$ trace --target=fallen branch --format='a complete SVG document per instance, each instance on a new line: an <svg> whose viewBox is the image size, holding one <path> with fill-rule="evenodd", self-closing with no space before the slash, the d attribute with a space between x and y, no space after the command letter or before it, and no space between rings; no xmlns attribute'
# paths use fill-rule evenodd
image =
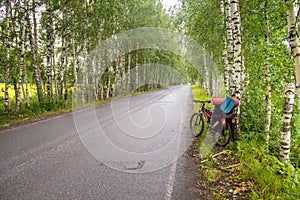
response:
<svg viewBox="0 0 300 200"><path fill-rule="evenodd" d="M215 154L210 157L211 158L213 158L223 154L228 151L222 151L220 152ZM204 160L203 161L202 159L201 164L206 162L210 159L206 159Z"/></svg>
<svg viewBox="0 0 300 200"><path fill-rule="evenodd" d="M232 168L234 168L242 164L243 163L237 163L239 164L235 164L225 167L217 167L218 169L228 172L233 172Z"/></svg>
<svg viewBox="0 0 300 200"><path fill-rule="evenodd" d="M236 167L242 164L243 163L237 163L239 164L234 164L227 167L222 168L224 169L228 169Z"/></svg>

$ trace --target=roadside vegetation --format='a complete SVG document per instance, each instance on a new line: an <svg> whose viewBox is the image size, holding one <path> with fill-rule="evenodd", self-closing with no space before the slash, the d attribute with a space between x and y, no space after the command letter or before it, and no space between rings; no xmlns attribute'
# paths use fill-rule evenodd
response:
<svg viewBox="0 0 300 200"><path fill-rule="evenodd" d="M242 130L241 135L241 140L231 142L226 148L215 147L207 157L202 159L199 158L200 145L203 141L205 133L195 141L192 148L195 149L190 154L198 165L199 177L197 181L197 185L200 190L210 194L213 199L231 199L235 198L240 199L288 199L300 199L300 176L299 161L300 150L299 143L300 139L298 134L295 135L291 143L291 163L285 164L279 160L279 146L278 142L272 142L272 151L265 149L265 140L261 135L254 132L249 132L246 130ZM193 86L193 95L194 99L203 100L211 100L204 88L199 88L197 84ZM199 109L198 105L194 104L195 112ZM299 123L295 123L296 128ZM250 121L249 123L254 123Z"/></svg>
<svg viewBox="0 0 300 200"><path fill-rule="evenodd" d="M240 165L240 173L239 177L243 180L249 180L254 183L250 193L251 199L300 199L299 185L300 175L299 165L300 145L300 66L299 43L298 25L299 21L299 1L286 1L269 0L257 1L241 0L237 1L225 0L221 1L213 0L182 0L182 10L178 15L178 21L183 23L187 28L185 33L205 46L207 53L223 72L223 85L227 96L234 94L240 99L241 104L236 110L238 120L237 133L240 139L227 146L238 157ZM211 83L210 71L198 79L201 87L205 89L209 96L215 96L216 89Z"/></svg>

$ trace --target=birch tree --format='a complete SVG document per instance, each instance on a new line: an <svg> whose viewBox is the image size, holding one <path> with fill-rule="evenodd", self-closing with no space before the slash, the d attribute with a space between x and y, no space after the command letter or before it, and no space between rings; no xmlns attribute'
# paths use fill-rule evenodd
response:
<svg viewBox="0 0 300 200"><path fill-rule="evenodd" d="M285 0L288 9L287 12L288 32L288 41L290 46L291 54L294 60L295 74L295 81L297 90L298 98L298 108L300 112L300 45L299 40L297 23L297 19L295 15L295 10L294 3L295 5L295 0ZM298 13L299 15L299 10Z"/></svg>
<svg viewBox="0 0 300 200"><path fill-rule="evenodd" d="M43 101L43 92L40 74L40 65L38 59L39 58L38 41L37 24L36 13L35 6L36 8L35 0L32 0L32 2L31 9L30 7L29 2L26 11L26 20L28 33L29 41L31 49L33 66L34 76L35 81L36 85L38 98L40 103L44 102ZM33 22L33 31L32 29L32 25L30 19L30 10L31 10L32 14Z"/></svg>
<svg viewBox="0 0 300 200"><path fill-rule="evenodd" d="M77 50L76 46L75 37L75 31L74 33L73 31L71 40L72 46L72 57L73 73L73 97L74 103L76 106L78 102L77 101L77 79L78 81L77 74L77 61L76 48ZM74 17L72 20L73 23L72 23L74 26Z"/></svg>
<svg viewBox="0 0 300 200"><path fill-rule="evenodd" d="M53 25L52 10L50 6L50 1L46 1L46 56L47 70L46 68L47 74L47 90L49 101L48 99L49 107L52 102L53 93L52 84L52 79L53 65L52 67L53 61L53 54L54 36Z"/></svg>
<svg viewBox="0 0 300 200"><path fill-rule="evenodd" d="M232 92L234 84L233 85L232 79L233 81L232 75L233 77L233 57L234 53L233 48L233 35L232 24L231 9L231 5L230 0L225 0L226 26L226 30L227 48L227 57L228 63L227 61L228 66L226 66L226 67L228 71L228 78L229 80L225 83L228 84L228 92L230 88L231 92ZM227 87L226 85L225 86Z"/></svg>
<svg viewBox="0 0 300 200"><path fill-rule="evenodd" d="M10 21L11 7L10 0L6 0L5 3L5 9L6 7L5 16L5 23L6 29L5 34L5 43L6 61L5 80L5 95L4 102L5 112L7 113L10 109L10 102L8 90L9 90L9 83L10 65Z"/></svg>
<svg viewBox="0 0 300 200"><path fill-rule="evenodd" d="M83 3L83 46L82 55L84 59L86 59L88 51L88 37L87 33L88 29L88 14L87 16L88 10L88 4L87 0L84 0ZM87 95L85 92L88 82L88 76L86 75L87 71L86 61L85 63L84 61L83 66L83 70L82 68L83 73L82 90L82 103L88 102Z"/></svg>
<svg viewBox="0 0 300 200"><path fill-rule="evenodd" d="M266 51L264 58L264 68L265 72L266 92L266 125L265 129L266 131L266 144L268 150L269 148L270 133L271 119L271 110L272 112L271 105L271 76L269 66L269 57L267 52ZM270 27L268 9L268 1L266 1L265 4L264 8L265 12L265 21L266 27L265 40L266 46L269 46L270 44Z"/></svg>
<svg viewBox="0 0 300 200"><path fill-rule="evenodd" d="M230 82L229 75L230 71L228 59L228 51L227 47L228 43L227 40L226 35L225 33L222 37L223 40L224 48L222 52L222 62L223 66L224 82L224 86L226 91L229 91L229 80ZM225 3L227 3L223 0L221 2L221 12L225 20L222 23L222 24L224 28L224 24L226 29L228 28L226 26L224 22L228 21L226 20Z"/></svg>
<svg viewBox="0 0 300 200"><path fill-rule="evenodd" d="M293 82L286 85L285 94L284 108L282 116L281 136L280 143L280 160L285 163L289 162L290 147L292 130L291 122L292 118L294 101L295 97L295 88L297 88L298 94L298 100L300 96L300 90L299 86L300 80L300 46L297 30L297 20L295 16L295 10L294 6L295 2L294 0L285 0L288 9L287 11L288 33L288 40L290 47L291 54L294 60L295 74L295 80L296 86ZM300 107L300 99L298 103Z"/></svg>
<svg viewBox="0 0 300 200"><path fill-rule="evenodd" d="M295 95L295 85L292 83L288 84L287 84L285 91L284 106L282 117L281 135L280 142L280 160L285 163L288 163L289 161L290 148L291 136L292 127L291 124Z"/></svg>
<svg viewBox="0 0 300 200"><path fill-rule="evenodd" d="M20 44L20 49L19 70L19 74L17 86L16 97L16 110L17 114L20 110L21 95L21 85L24 83L22 82L23 76L24 61L25 47L25 9L26 9L25 7L27 4L26 0L22 3L24 3L23 8L23 12L21 13L20 26L21 36L20 40L21 46Z"/></svg>
<svg viewBox="0 0 300 200"><path fill-rule="evenodd" d="M233 79L234 85L234 89L233 91L237 98L241 99L242 78L243 67L242 64L242 49L241 28L241 22L239 8L239 1L237 0L231 0L231 12L233 29L234 49L234 65L233 63L234 75ZM240 134L240 123L238 123L237 126L235 137L235 139L238 139ZM238 122L240 121L240 107L236 107L236 111Z"/></svg>
<svg viewBox="0 0 300 200"><path fill-rule="evenodd" d="M206 50L203 46L203 59L204 73L205 77L204 78L204 87L208 95L209 93L210 95L210 89L209 78L210 80L209 75L209 71L207 67L207 59Z"/></svg>

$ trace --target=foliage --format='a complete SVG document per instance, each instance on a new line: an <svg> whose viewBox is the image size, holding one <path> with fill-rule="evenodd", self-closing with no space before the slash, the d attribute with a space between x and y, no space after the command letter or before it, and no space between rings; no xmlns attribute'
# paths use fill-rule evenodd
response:
<svg viewBox="0 0 300 200"><path fill-rule="evenodd" d="M285 84L289 83L294 81L293 75L294 71L287 41L288 34L287 32L286 7L284 1L268 0L259 1L247 0L239 0L242 23L242 32L243 54L246 78L243 85L242 91L240 124L242 133L237 147L232 146L231 148L238 148L239 155L241 160L244 164L243 173L244 179L253 180L256 184L252 194L253 199L299 199L299 179L300 125L298 109L296 103L294 106L292 125L290 164L286 166L278 161L280 142L280 128L281 130L284 90ZM186 33L199 42L205 43L214 52L216 64L221 58L221 53L223 49L222 35L226 34L226 30L222 29L222 20L225 20L220 12L220 1L210 1L184 0L181 13L180 12L179 17L186 26ZM266 135L265 131L266 105L266 86L264 64L264 57L268 55L268 62L270 67L272 96L271 95L272 107L270 138L269 151L266 150ZM265 39L266 31L266 23L265 15L267 11L270 21L269 27L271 32L268 44Z"/></svg>
<svg viewBox="0 0 300 200"><path fill-rule="evenodd" d="M256 137L256 141L253 136L246 136L243 140L238 143L238 154L240 158L240 161L244 163L244 167L242 169L242 173L241 178L244 180L252 180L255 182L255 186L252 190L252 197L255 199L299 199L300 195L299 186L300 188L300 169L290 164L285 165L278 160L277 156L272 155L267 152L261 139L257 138ZM251 140L247 139L251 137Z"/></svg>
<svg viewBox="0 0 300 200"><path fill-rule="evenodd" d="M1 59L0 65L1 101L0 103L1 115L4 111L4 87L6 68L6 63L10 62L8 82L9 86L10 112L5 114L12 114L15 107L15 88L17 88L17 78L20 73L18 68L20 49L20 42L21 34L20 29L22 17L28 15L29 19L27 23L31 25L31 30L26 26L27 37L25 39L25 56L27 71L23 71L22 82L28 81L30 89L29 91L30 103L36 110L40 110L54 111L60 108L67 108L71 106L69 102L72 97L68 94L64 94L63 85L73 85L76 78L76 72L80 71L83 67L82 59L85 55L85 48L84 44L87 44L86 53L93 51L98 44L100 40L106 40L114 35L126 30L142 27L161 27L175 30L176 28L169 14L166 13L161 3L154 0L142 0L144 1L130 0L121 1L115 0L104 0L86 1L76 0L72 1L60 0L48 0L50 8L46 10L46 1L36 0L28 0L15 3L10 3L12 16L8 19L11 32L9 40L10 46L10 60ZM157 50L143 49L127 53L123 69L126 73L130 68L134 68L137 63L142 64L146 60L150 62L155 61L172 67L185 76L186 80L190 80L191 69L180 57L163 51ZM37 84L35 78L33 57L34 53L31 48L29 37L30 33L34 43L34 15L40 15L38 23L37 39L38 49L37 61L41 76L39 81L43 88L44 102L35 102L36 98L37 88L33 83ZM113 70L103 72L103 76L99 81L95 87L107 87L109 76L111 85L115 85L115 81L117 70L120 61L113 62ZM0 36L3 42L0 45L0 56L5 59L6 44L4 42L6 30L5 15L0 22ZM54 54L49 67L46 61L50 50ZM149 87L143 86L139 87L138 91L142 91L153 88ZM50 84L54 94L48 94L47 89L49 83ZM25 108L22 102L22 109L31 112L31 108ZM21 90L21 100L24 101L24 95ZM66 45L64 50L62 44L63 38ZM107 95L97 94L100 99ZM128 63L128 56L131 56L131 63ZM63 51L65 51L65 59L63 56ZM46 14L49 10L50 17ZM47 82L52 79L52 84ZM53 28L53 32L47 31ZM85 1L86 6L82 6ZM5 10L5 6L1 4ZM190 71L186 71L187 67ZM50 72L46 71L50 68ZM69 98L62 98L65 96Z"/></svg>

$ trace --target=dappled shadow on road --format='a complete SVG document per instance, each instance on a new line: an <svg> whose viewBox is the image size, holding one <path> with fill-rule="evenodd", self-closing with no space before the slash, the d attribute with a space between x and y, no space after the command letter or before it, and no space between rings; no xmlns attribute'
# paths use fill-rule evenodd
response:
<svg viewBox="0 0 300 200"><path fill-rule="evenodd" d="M199 196L203 199L250 199L249 194L254 184L252 180L242 180L240 172L243 166L243 164L239 162L236 152L227 148L214 147L212 151L212 155L204 159L200 159L199 152L199 140L195 139L193 143L189 149L188 154L197 165L196 171L197 177L195 184L199 189Z"/></svg>

